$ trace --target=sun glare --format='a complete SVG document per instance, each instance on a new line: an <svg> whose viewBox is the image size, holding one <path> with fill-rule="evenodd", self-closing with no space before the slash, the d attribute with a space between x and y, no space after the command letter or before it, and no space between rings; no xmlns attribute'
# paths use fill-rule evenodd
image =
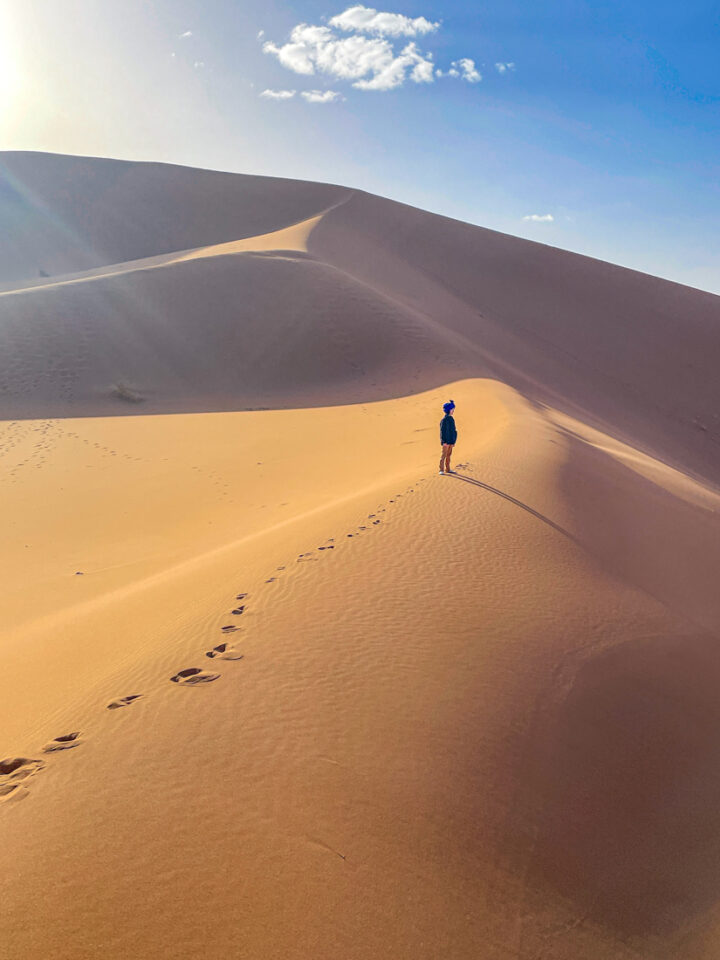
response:
<svg viewBox="0 0 720 960"><path fill-rule="evenodd" d="M16 108L21 86L21 75L19 59L19 39L10 13L6 12L0 15L0 103L3 115L7 115L10 110Z"/></svg>

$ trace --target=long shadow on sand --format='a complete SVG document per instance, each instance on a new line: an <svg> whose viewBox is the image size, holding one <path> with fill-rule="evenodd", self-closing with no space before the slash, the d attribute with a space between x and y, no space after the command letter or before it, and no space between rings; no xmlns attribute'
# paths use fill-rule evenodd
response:
<svg viewBox="0 0 720 960"><path fill-rule="evenodd" d="M581 545L577 538L571 533L558 524L536 510L508 494L490 485L476 479L456 473L449 474L457 479L481 488L500 497L525 511L575 543Z"/></svg>

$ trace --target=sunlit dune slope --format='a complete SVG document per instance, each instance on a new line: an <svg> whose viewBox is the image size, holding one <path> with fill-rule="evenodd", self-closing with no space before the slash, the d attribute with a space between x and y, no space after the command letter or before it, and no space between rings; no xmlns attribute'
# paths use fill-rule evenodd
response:
<svg viewBox="0 0 720 960"><path fill-rule="evenodd" d="M538 960L712 960L720 943L718 635L720 612L712 571L720 565L720 499L704 486L554 410L538 410L505 384L470 379L397 400L311 409L15 423L2 436L2 487L15 523L4 607L15 628L2 645L1 755L39 762L0 799L0 899L7 950L23 960L120 960L126 957L289 960L437 960ZM461 436L457 476L437 477L437 409L448 393L456 398ZM170 678L187 669L202 670L203 684L173 683Z"/></svg>

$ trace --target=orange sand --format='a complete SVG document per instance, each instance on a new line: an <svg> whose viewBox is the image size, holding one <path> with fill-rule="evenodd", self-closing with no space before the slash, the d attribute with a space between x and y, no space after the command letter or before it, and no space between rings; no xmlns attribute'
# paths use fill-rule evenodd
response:
<svg viewBox="0 0 720 960"><path fill-rule="evenodd" d="M0 299L1 380L0 479L3 506L0 758L34 761L0 764L0 953L22 960L123 960L128 957L278 960L500 960L711 960L720 948L720 599L720 507L713 436L717 392L704 371L719 349L718 298L391 204L337 188L115 163L111 190L100 161L14 155L6 163L37 192L65 224L90 169L111 195L85 206L83 258L48 229L46 249L67 266L66 275L35 280L17 264ZM135 226L98 240L92 220L137 196L165 226L132 256ZM440 404L451 395L457 404L456 476L438 476ZM580 292L602 275L605 302L623 305L594 336L598 292ZM671 385L659 383L682 330L687 334ZM222 210L253 223L233 240ZM650 340L645 332L658 302L664 312ZM182 186L187 219L171 209ZM532 337L517 326L524 302ZM456 245L467 234L467 273ZM560 363L561 340L578 342Z"/></svg>

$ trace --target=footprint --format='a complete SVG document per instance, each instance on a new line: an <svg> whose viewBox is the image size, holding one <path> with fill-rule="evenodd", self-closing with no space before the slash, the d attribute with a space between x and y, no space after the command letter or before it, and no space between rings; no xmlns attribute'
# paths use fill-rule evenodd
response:
<svg viewBox="0 0 720 960"><path fill-rule="evenodd" d="M226 625L221 628L222 632L225 633L229 633L237 631L237 627L233 625Z"/></svg>
<svg viewBox="0 0 720 960"><path fill-rule="evenodd" d="M318 549L321 550L327 550L334 549L334 545L328 545L326 546L319 546Z"/></svg>
<svg viewBox="0 0 720 960"><path fill-rule="evenodd" d="M69 734L58 737L51 741L42 748L44 753L54 752L73 748L79 745L82 741L79 740L80 732L74 732Z"/></svg>
<svg viewBox="0 0 720 960"><path fill-rule="evenodd" d="M239 607L232 610L231 613L234 615L241 615L246 607L244 605Z"/></svg>
<svg viewBox="0 0 720 960"><path fill-rule="evenodd" d="M170 678L172 682L183 684L194 684L211 682L219 678L219 674L204 671L199 668L188 668L178 672L176 675Z"/></svg>
<svg viewBox="0 0 720 960"><path fill-rule="evenodd" d="M225 643L221 643L205 654L209 658L218 658L230 660L242 660L244 655L240 653L236 648L230 647Z"/></svg>
<svg viewBox="0 0 720 960"><path fill-rule="evenodd" d="M381 523L381 520L379 519L373 521L373 525L377 525L377 524Z"/></svg>
<svg viewBox="0 0 720 960"><path fill-rule="evenodd" d="M236 596L237 601L238 600L242 600L246 598L247 598L248 594L246 593L241 593Z"/></svg>
<svg viewBox="0 0 720 960"><path fill-rule="evenodd" d="M273 577L272 577L265 581L265 583L270 583L275 582L277 578Z"/></svg>
<svg viewBox="0 0 720 960"><path fill-rule="evenodd" d="M107 705L107 709L116 709L127 706L136 700L141 698L143 695L129 695L124 697L116 699Z"/></svg>
<svg viewBox="0 0 720 960"><path fill-rule="evenodd" d="M24 782L44 767L45 763L41 760L25 758L8 758L0 762L0 803L25 799L29 794Z"/></svg>

